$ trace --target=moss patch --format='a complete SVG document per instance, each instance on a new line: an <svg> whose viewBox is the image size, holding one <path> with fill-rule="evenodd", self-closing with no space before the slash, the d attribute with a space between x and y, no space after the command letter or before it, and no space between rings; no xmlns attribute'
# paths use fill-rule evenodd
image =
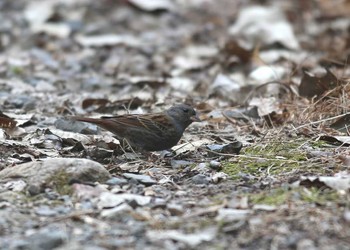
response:
<svg viewBox="0 0 350 250"><path fill-rule="evenodd" d="M73 191L71 185L68 184L71 177L69 174L62 170L62 171L57 172L56 174L52 176L52 178L47 181L48 185L53 188L56 192L62 195L71 195Z"/></svg>
<svg viewBox="0 0 350 250"><path fill-rule="evenodd" d="M249 197L249 201L253 204L279 205L285 204L289 202L293 202L294 203L298 201L301 202L311 203L315 203L319 205L327 205L328 202L335 202L342 203L343 199L339 193L334 190L329 189L321 190L314 188L307 189L300 187L298 188L289 189L287 188L281 188L265 191L255 194L251 194Z"/></svg>
<svg viewBox="0 0 350 250"><path fill-rule="evenodd" d="M308 173L313 173L324 174L325 170L321 167L319 162L314 162L308 159L306 150L304 148L306 145L310 148L319 148L320 142L316 144L303 140L286 141L283 140L270 142L264 144L260 143L243 148L241 154L235 158L223 164L223 171L234 179L239 179L243 175L250 175L257 178L264 177L271 175L289 175L297 173L295 172Z"/></svg>

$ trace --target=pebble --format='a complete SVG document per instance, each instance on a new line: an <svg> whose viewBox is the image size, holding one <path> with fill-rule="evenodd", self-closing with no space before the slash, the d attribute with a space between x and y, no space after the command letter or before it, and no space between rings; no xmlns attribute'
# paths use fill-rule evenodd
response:
<svg viewBox="0 0 350 250"><path fill-rule="evenodd" d="M196 170L203 173L207 172L209 168L208 169L208 164L206 163L200 163L196 166L195 170Z"/></svg>
<svg viewBox="0 0 350 250"><path fill-rule="evenodd" d="M177 204L168 204L167 207L168 210L172 216L179 216L183 214L184 212L184 210L182 206Z"/></svg>
<svg viewBox="0 0 350 250"><path fill-rule="evenodd" d="M210 168L214 169L215 170L220 170L221 168L221 163L218 161L213 160L209 162L211 163L209 164Z"/></svg>
<svg viewBox="0 0 350 250"><path fill-rule="evenodd" d="M57 215L57 211L54 210L47 206L42 206L40 207L39 207L35 209L35 213L40 216L52 217L53 216Z"/></svg>
<svg viewBox="0 0 350 250"><path fill-rule="evenodd" d="M51 159L44 159L41 161L37 161L16 165L10 168L6 168L0 171L0 179L4 181L18 180L18 176L22 176L20 179L27 183L36 185L40 183L39 187L31 187L28 191L31 195L36 194L42 186L49 185L54 180L59 179L60 185L68 185L73 179L84 182L103 182L111 178L111 176L107 170L101 164L91 160L76 158L53 158Z"/></svg>
<svg viewBox="0 0 350 250"><path fill-rule="evenodd" d="M31 249L50 250L58 247L61 246L68 237L67 233L62 231L57 228L53 229L45 229L38 233L31 235L28 239L32 248L29 249Z"/></svg>
<svg viewBox="0 0 350 250"><path fill-rule="evenodd" d="M154 179L147 175L142 175L129 173L125 173L122 175L126 178L133 180L135 180L143 184L148 185L146 186L152 185L158 183Z"/></svg>
<svg viewBox="0 0 350 250"><path fill-rule="evenodd" d="M99 128L96 125L88 123L73 121L75 120L64 118L58 118L54 123L55 127L64 131L68 131L77 133L86 134L96 134L99 132Z"/></svg>
<svg viewBox="0 0 350 250"><path fill-rule="evenodd" d="M112 177L112 178L106 181L106 184L110 186L114 186L117 185L122 186L127 184L128 182L128 181L122 178L116 177Z"/></svg>
<svg viewBox="0 0 350 250"><path fill-rule="evenodd" d="M209 184L209 179L206 175L202 174L198 174L192 177L192 181L193 183L198 185L201 184Z"/></svg>
<svg viewBox="0 0 350 250"><path fill-rule="evenodd" d="M177 169L185 167L193 164L193 162L192 161L178 160L171 160L171 166L173 169Z"/></svg>

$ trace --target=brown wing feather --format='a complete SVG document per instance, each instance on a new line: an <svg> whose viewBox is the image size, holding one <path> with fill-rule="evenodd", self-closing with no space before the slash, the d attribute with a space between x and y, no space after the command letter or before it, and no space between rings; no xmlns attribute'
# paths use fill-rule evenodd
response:
<svg viewBox="0 0 350 250"><path fill-rule="evenodd" d="M100 119L80 117L71 117L76 120L96 124L112 132L122 131L129 127L143 127L150 131L157 132L157 131L162 132L172 127L171 123L168 117L163 114L165 113L159 113L155 114L135 115L125 115L110 117L101 117Z"/></svg>

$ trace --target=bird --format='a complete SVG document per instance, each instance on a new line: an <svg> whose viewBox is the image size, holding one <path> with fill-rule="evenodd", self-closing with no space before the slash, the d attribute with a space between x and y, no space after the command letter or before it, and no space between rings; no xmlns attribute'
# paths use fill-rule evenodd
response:
<svg viewBox="0 0 350 250"><path fill-rule="evenodd" d="M144 151L158 151L167 150L174 146L178 143L187 127L193 122L199 122L201 121L196 111L192 106L185 104L177 104L162 112L146 114L129 114L116 116L96 118L91 118L75 116L71 117L73 120L95 124L104 129L113 133L119 141L127 143L133 150Z"/></svg>

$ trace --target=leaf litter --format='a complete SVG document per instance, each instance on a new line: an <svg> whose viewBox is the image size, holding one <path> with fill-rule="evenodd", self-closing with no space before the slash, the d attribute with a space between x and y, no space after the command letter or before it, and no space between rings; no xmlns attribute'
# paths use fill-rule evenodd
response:
<svg viewBox="0 0 350 250"><path fill-rule="evenodd" d="M100 249L132 248L192 249L243 249L259 247L263 249L303 249L326 245L333 248L347 248L349 244L349 120L349 35L346 14L350 12L348 1L318 1L312 4L306 1L283 2L271 0L261 5L259 1L167 1L58 1L46 2L5 0L0 5L0 177L1 223L0 249L26 249L44 246L48 249L93 247ZM159 112L174 104L184 102L194 105L203 121L190 126L178 144L168 152L154 152L146 156L125 147L110 133L95 127L71 122L68 118L73 115L92 117Z"/></svg>

